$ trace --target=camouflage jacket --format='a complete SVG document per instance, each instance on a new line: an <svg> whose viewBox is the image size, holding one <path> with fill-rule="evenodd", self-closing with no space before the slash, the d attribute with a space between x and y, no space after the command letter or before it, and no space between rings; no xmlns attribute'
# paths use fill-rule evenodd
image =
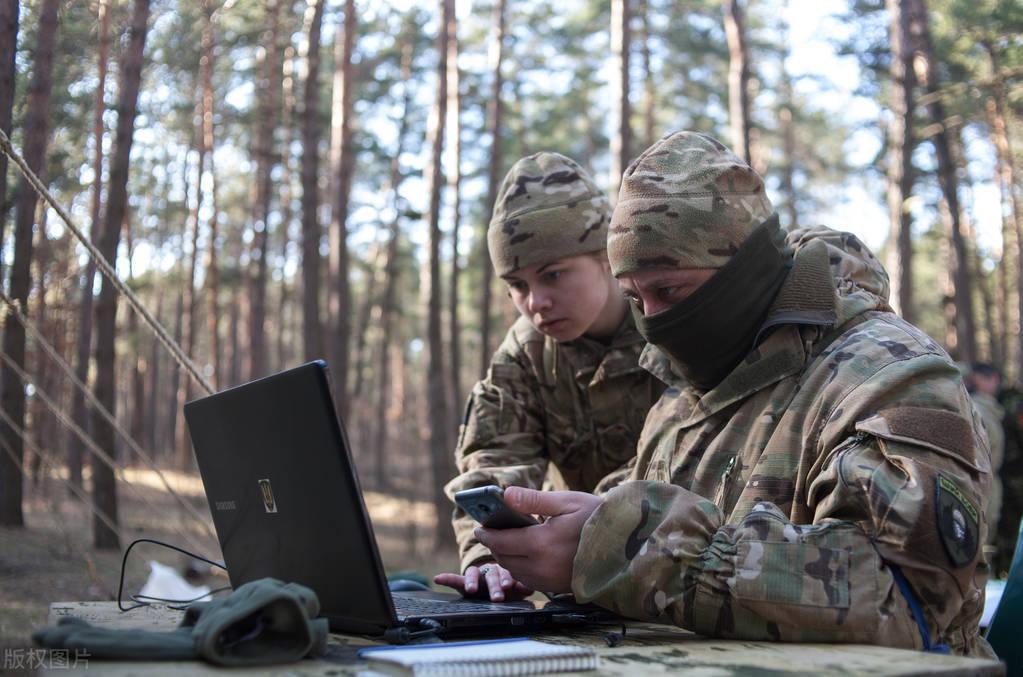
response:
<svg viewBox="0 0 1023 677"><path fill-rule="evenodd" d="M449 496L460 490L491 484L586 491L604 491L628 477L645 416L664 388L659 381L638 365L638 358L645 344L635 328L629 313L608 345L584 337L562 344L542 334L522 317L512 327L493 358L486 378L476 384L469 398L456 452L456 461L460 474L444 488ZM476 523L457 507L452 521L460 550L462 569L490 555L472 536Z"/></svg>
<svg viewBox="0 0 1023 677"><path fill-rule="evenodd" d="M574 563L573 590L581 601L593 601L630 617L674 623L709 636L762 640L852 642L922 648L946 643L956 654L990 653L978 630L987 570L980 546L987 530L982 506L990 479L988 450L956 366L933 340L889 311L886 276L879 263L850 235L818 228L789 236L798 247L793 267L764 324L771 332L713 391L696 392L671 370L669 361L653 346L645 351L640 362L669 386L649 415L640 440L634 478L613 490L585 524Z"/></svg>

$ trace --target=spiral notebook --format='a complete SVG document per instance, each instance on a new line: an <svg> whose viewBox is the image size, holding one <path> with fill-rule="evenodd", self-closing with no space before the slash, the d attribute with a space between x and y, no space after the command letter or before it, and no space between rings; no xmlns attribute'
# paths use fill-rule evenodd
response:
<svg viewBox="0 0 1023 677"><path fill-rule="evenodd" d="M359 676L390 675L421 677L447 676L474 677L500 677L508 675L537 675L558 672L593 670L598 667L599 659L595 651L587 647L550 644L524 638L422 645L409 647L377 647L360 650L358 655L368 661L367 669Z"/></svg>

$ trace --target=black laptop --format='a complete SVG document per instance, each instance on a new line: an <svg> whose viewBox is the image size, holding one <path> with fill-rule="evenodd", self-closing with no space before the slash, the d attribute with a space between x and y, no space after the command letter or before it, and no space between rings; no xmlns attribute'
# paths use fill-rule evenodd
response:
<svg viewBox="0 0 1023 677"><path fill-rule="evenodd" d="M495 604L437 592L390 592L344 430L335 410L325 362L317 361L187 403L184 412L231 583L234 587L265 576L303 584L314 590L333 631L408 636L408 631L432 629L440 633L453 630L515 628L582 619L569 608L522 602Z"/></svg>

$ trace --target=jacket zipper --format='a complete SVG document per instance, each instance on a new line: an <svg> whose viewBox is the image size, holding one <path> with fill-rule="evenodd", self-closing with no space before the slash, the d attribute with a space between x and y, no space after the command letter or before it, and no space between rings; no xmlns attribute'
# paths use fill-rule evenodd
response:
<svg viewBox="0 0 1023 677"><path fill-rule="evenodd" d="M719 485L715 502L720 510L725 511L725 500L728 493L729 484L737 462L738 455L733 455L729 460L720 476Z"/></svg>

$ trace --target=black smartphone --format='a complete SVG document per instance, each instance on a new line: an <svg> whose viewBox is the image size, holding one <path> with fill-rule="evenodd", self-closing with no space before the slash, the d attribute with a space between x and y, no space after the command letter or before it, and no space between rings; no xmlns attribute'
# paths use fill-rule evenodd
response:
<svg viewBox="0 0 1023 677"><path fill-rule="evenodd" d="M533 517L518 512L508 507L504 501L502 488L491 485L456 492L454 499L457 505L483 526L487 528L500 529L518 528L534 525L538 523Z"/></svg>

